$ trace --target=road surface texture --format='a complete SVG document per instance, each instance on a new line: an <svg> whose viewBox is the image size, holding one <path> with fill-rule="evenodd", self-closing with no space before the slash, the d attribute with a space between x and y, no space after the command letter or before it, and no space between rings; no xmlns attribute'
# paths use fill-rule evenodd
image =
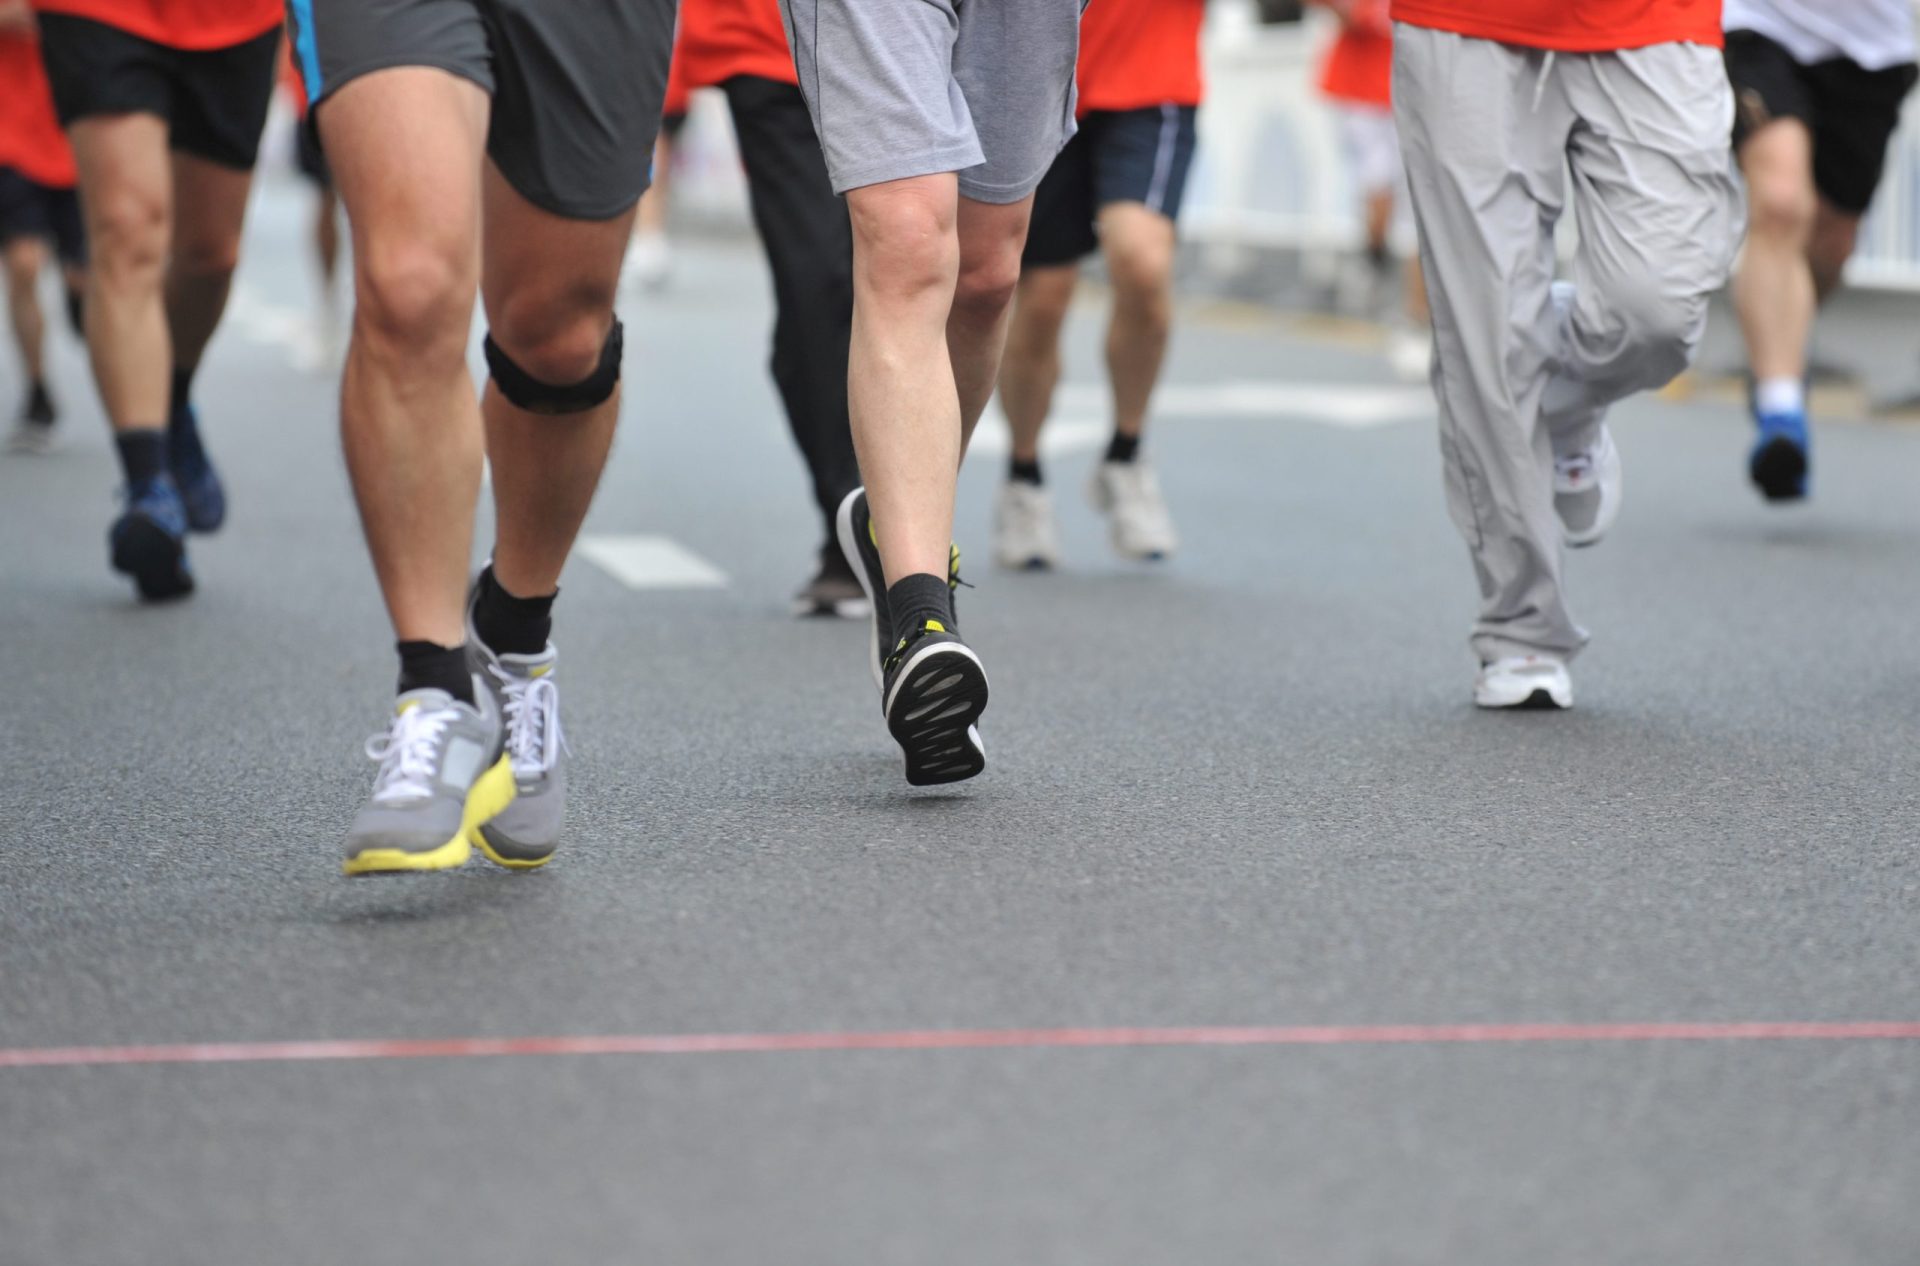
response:
<svg viewBox="0 0 1920 1266"><path fill-rule="evenodd" d="M1721 399L1640 399L1617 410L1628 505L1614 536L1569 564L1579 612L1594 631L1571 714L1488 715L1469 706L1472 572L1442 505L1431 405L1358 342L1301 322L1205 302L1187 308L1151 444L1186 542L1164 567L1115 560L1081 494L1101 428L1096 307L1076 314L1053 485L1069 557L1058 575L997 574L987 561L989 504L1002 458L989 431L962 481L963 622L993 677L987 774L951 790L910 790L867 679L860 626L789 618L817 531L766 373L766 281L750 243L687 243L670 292L629 304L623 432L588 528L602 560L575 559L557 613L574 790L568 843L547 870L345 880L337 845L373 774L359 747L386 712L393 650L338 458L333 379L300 366L306 281L295 194L263 194L235 316L202 375L202 413L233 502L226 531L194 546L197 597L143 609L104 563L116 470L77 354L57 360L67 442L56 456L0 460L0 615L8 656L0 750L0 1264L369 1263L1611 1263L1913 1264L1920 1242L1920 427L1850 421L1820 427L1812 504L1767 509L1744 483L1745 416ZM467 1041L570 1038L516 1055ZM348 1044L208 1050L201 1043Z"/></svg>

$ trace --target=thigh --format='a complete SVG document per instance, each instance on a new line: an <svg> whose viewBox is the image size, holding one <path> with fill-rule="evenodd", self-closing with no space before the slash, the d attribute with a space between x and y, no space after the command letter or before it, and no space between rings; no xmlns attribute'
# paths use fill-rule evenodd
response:
<svg viewBox="0 0 1920 1266"><path fill-rule="evenodd" d="M175 209L172 241L175 260L215 262L232 259L242 232L252 180L251 171L178 149L173 152L171 166Z"/></svg>
<svg viewBox="0 0 1920 1266"><path fill-rule="evenodd" d="M961 172L962 196L986 203L1014 203L1031 195L1074 130L1074 77L1083 0L969 0L959 7L959 30L954 48L953 75L968 105L983 157L980 163Z"/></svg>
<svg viewBox="0 0 1920 1266"><path fill-rule="evenodd" d="M1813 177L1816 189L1832 207L1858 218L1868 210L1883 174L1889 142L1900 121L1902 105L1915 80L1915 68L1911 63L1869 72L1849 60L1821 63L1809 69L1814 105Z"/></svg>
<svg viewBox="0 0 1920 1266"><path fill-rule="evenodd" d="M1113 113L1093 145L1095 196L1098 207L1120 202L1138 203L1172 221L1177 219L1196 145L1195 109L1166 103L1157 107Z"/></svg>
<svg viewBox="0 0 1920 1266"><path fill-rule="evenodd" d="M233 171L248 172L253 167L271 99L280 55L281 32L277 27L253 39L224 48L199 51L174 51L171 58L173 113L170 145L177 151Z"/></svg>
<svg viewBox="0 0 1920 1266"><path fill-rule="evenodd" d="M491 165L485 180L481 294L494 337L514 355L523 347L562 336L586 321L610 327L617 284L629 237L634 208L610 219L582 219L555 213L526 199L504 174Z"/></svg>
<svg viewBox="0 0 1920 1266"><path fill-rule="evenodd" d="M1036 190L1031 221L1022 259L1023 269L1070 265L1096 252L1099 245L1095 224L1098 211L1094 191L1093 151L1106 122L1103 115L1090 116L1058 156Z"/></svg>
<svg viewBox="0 0 1920 1266"><path fill-rule="evenodd" d="M164 120L171 118L173 102L166 58L169 50L106 24L65 14L41 13L39 19L42 53L60 123L68 129L83 118L130 113L148 114Z"/></svg>
<svg viewBox="0 0 1920 1266"><path fill-rule="evenodd" d="M781 0L801 88L810 107L836 193L918 176L957 172L979 166L984 156L968 100L955 76L955 58L962 20L953 0ZM970 0L962 7L971 11L980 0Z"/></svg>
<svg viewBox="0 0 1920 1266"><path fill-rule="evenodd" d="M1572 103L1581 120L1567 149L1580 235L1573 271L1580 296L1577 317L1605 325L1635 306L1672 296L1699 297L1722 285L1743 232L1744 204L1725 143L1733 122L1734 106L1720 57L1702 46L1672 43L1580 58L1568 67Z"/></svg>
<svg viewBox="0 0 1920 1266"><path fill-rule="evenodd" d="M496 89L487 151L500 171L524 200L555 215L580 220L602 220L621 215L635 204L649 183L653 148L659 128L674 34L676 0L480 0L492 43Z"/></svg>
<svg viewBox="0 0 1920 1266"><path fill-rule="evenodd" d="M415 275L413 269L462 269L473 284L477 267L487 98L476 85L434 67L402 66L356 76L331 90L315 117L337 190L347 210L357 269L363 278L371 273L432 282L435 274Z"/></svg>

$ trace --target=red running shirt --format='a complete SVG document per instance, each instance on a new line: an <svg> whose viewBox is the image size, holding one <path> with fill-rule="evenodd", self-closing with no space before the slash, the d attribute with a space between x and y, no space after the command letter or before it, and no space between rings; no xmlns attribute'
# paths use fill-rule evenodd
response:
<svg viewBox="0 0 1920 1266"><path fill-rule="evenodd" d="M1324 95L1337 101L1382 108L1391 106L1392 38L1388 0L1354 0L1347 8L1344 22L1323 63L1320 85Z"/></svg>
<svg viewBox="0 0 1920 1266"><path fill-rule="evenodd" d="M1391 0L1394 21L1491 41L1565 52L1606 52L1679 42L1721 47L1721 0Z"/></svg>
<svg viewBox="0 0 1920 1266"><path fill-rule="evenodd" d="M1198 106L1204 96L1199 41L1205 10L1204 0L1093 0L1083 17L1078 67L1079 113L1141 109L1162 105Z"/></svg>
<svg viewBox="0 0 1920 1266"><path fill-rule="evenodd" d="M797 85L798 79L782 21L779 0L682 0L665 114L684 113L691 90L717 85L737 76L751 76Z"/></svg>
<svg viewBox="0 0 1920 1266"><path fill-rule="evenodd" d="M99 22L152 42L187 51L202 51L233 46L258 37L282 24L285 17L284 0L32 0L40 12L66 15Z"/></svg>
<svg viewBox="0 0 1920 1266"><path fill-rule="evenodd" d="M76 184L77 175L71 149L58 123L36 39L26 34L0 34L0 137L0 167L11 168L35 183L54 188L71 188Z"/></svg>

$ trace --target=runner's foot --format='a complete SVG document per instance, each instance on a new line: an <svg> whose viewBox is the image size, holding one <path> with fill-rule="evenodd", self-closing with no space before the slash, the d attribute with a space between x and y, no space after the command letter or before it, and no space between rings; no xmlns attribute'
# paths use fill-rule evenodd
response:
<svg viewBox="0 0 1920 1266"><path fill-rule="evenodd" d="M1808 489L1810 435L1805 413L1774 413L1756 412L1757 439L1749 460L1750 479L1770 503L1805 499Z"/></svg>
<svg viewBox="0 0 1920 1266"><path fill-rule="evenodd" d="M1050 497L1045 487L1018 479L1010 479L1002 484L995 504L993 524L993 550L995 561L1000 567L1017 570L1047 570L1057 566L1060 559L1059 540Z"/></svg>
<svg viewBox="0 0 1920 1266"><path fill-rule="evenodd" d="M1491 709L1567 709L1574 704L1570 676L1565 662L1550 656L1531 655L1503 658L1482 666L1475 680L1474 701L1478 707Z"/></svg>
<svg viewBox="0 0 1920 1266"><path fill-rule="evenodd" d="M976 725L988 701L988 682L976 654L938 621L929 620L902 638L887 659L882 701L889 729L905 754L907 780L917 786L951 783L974 777L985 769L984 745Z"/></svg>
<svg viewBox="0 0 1920 1266"><path fill-rule="evenodd" d="M1177 535L1151 464L1141 458L1126 462L1104 461L1097 466L1089 490L1094 507L1110 516L1110 540L1115 550L1126 558L1153 561L1169 557L1177 547Z"/></svg>
<svg viewBox="0 0 1920 1266"><path fill-rule="evenodd" d="M550 642L540 654L495 654L482 643L468 621L468 646L476 674L503 720L505 752L510 762L515 790L513 801L480 828L474 842L488 859L507 868L526 869L544 865L557 849L565 814L567 749L561 726L556 682L557 650Z"/></svg>
<svg viewBox="0 0 1920 1266"><path fill-rule="evenodd" d="M837 541L830 541L821 548L815 573L794 597L794 611L797 616L857 619L868 615L871 607L865 591Z"/></svg>
<svg viewBox="0 0 1920 1266"><path fill-rule="evenodd" d="M226 505L223 486L211 462L198 429L197 416L191 404L182 404L174 413L168 425L169 468L185 509L186 521L191 531L207 533L217 530L224 522Z"/></svg>
<svg viewBox="0 0 1920 1266"><path fill-rule="evenodd" d="M463 865L480 839L480 828L509 805L515 794L514 770L503 748L503 725L492 692L476 681L477 707L460 702L441 689L422 689L406 692L397 699L390 728L368 740L365 752L380 765L369 801L357 814L346 838L343 871L349 875L449 869Z"/></svg>
<svg viewBox="0 0 1920 1266"><path fill-rule="evenodd" d="M1587 547L1601 540L1617 518L1622 501L1623 472L1620 456L1609 431L1603 424L1590 448L1554 460L1554 507L1563 527L1563 538L1568 547Z"/></svg>
<svg viewBox="0 0 1920 1266"><path fill-rule="evenodd" d="M194 580L186 560L185 539L188 521L178 493L171 480L162 475L127 487L123 494L127 506L109 530L110 561L113 569L131 576L143 600L160 601L192 593Z"/></svg>

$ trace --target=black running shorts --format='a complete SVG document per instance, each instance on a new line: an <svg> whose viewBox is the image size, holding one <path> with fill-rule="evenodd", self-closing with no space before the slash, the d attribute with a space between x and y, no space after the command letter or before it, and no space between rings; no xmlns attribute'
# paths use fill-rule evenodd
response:
<svg viewBox="0 0 1920 1266"><path fill-rule="evenodd" d="M39 14L42 51L60 123L66 127L87 116L124 113L152 114L168 122L171 148L239 171L253 168L276 76L281 32L277 27L235 46L201 51L182 50L155 43L100 22L64 14Z"/></svg>
<svg viewBox="0 0 1920 1266"><path fill-rule="evenodd" d="M76 267L84 266L86 259L86 238L77 193L73 188L60 189L38 184L12 168L0 167L0 247L24 236L52 242L61 263Z"/></svg>
<svg viewBox="0 0 1920 1266"><path fill-rule="evenodd" d="M1080 120L1079 129L1056 158L1037 190L1023 264L1044 267L1074 262L1098 250L1096 223L1100 209L1117 202L1137 202L1172 219L1177 219L1196 144L1194 107L1170 105L1123 111L1093 111Z"/></svg>
<svg viewBox="0 0 1920 1266"><path fill-rule="evenodd" d="M1916 67L1910 62L1870 72L1849 59L1835 59L1802 66L1782 45L1754 31L1736 30L1726 34L1725 58L1736 101L1733 141L1736 149L1756 130L1775 119L1796 118L1813 132L1813 180L1819 193L1841 211L1860 216L1868 209L1882 176L1888 142L1900 119L1902 102L1916 80Z"/></svg>
<svg viewBox="0 0 1920 1266"><path fill-rule="evenodd" d="M471 81L493 97L487 151L508 182L530 202L553 213L579 220L607 220L631 208L648 185L653 147L660 123L674 34L676 0L289 0L294 47L316 114L323 114L328 96L362 74L398 67L435 67Z"/></svg>

